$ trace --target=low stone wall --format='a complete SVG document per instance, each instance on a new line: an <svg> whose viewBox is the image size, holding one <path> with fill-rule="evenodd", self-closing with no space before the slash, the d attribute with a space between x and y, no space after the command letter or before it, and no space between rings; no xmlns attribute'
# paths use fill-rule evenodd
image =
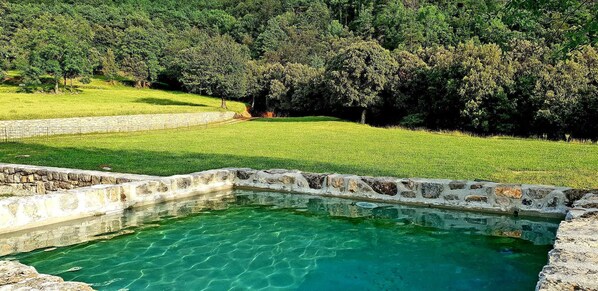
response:
<svg viewBox="0 0 598 291"><path fill-rule="evenodd" d="M185 199L175 200L163 203L148 205L112 214L88 217L73 221L48 225L41 227L3 234L0 234L0 257L16 253L22 253L37 250L67 246L97 240L105 240L117 236L129 234L140 229L155 226L154 222L163 217L177 217L205 210L217 210L226 209L230 201L235 199L231 191L219 191L197 196L192 199ZM74 223L78 227L73 227Z"/></svg>
<svg viewBox="0 0 598 291"><path fill-rule="evenodd" d="M29 190L46 195L17 196L0 199L0 234L84 217L121 211L130 207L153 204L197 194L240 187L303 193L313 195L330 196L397 203L426 205L440 207L512 214L564 216L571 205L580 198L580 192L570 188L562 187L432 179L412 179L384 177L366 177L351 175L305 173L299 171L279 170L221 169L168 177L147 176L8 164L0 164L0 184Z"/></svg>
<svg viewBox="0 0 598 291"><path fill-rule="evenodd" d="M270 170L262 171L250 169L233 169L236 173L235 186L253 188L331 196L410 204L414 204L502 213L544 216L564 216L569 208L584 192L565 187L531 185L519 184L503 184L491 182L433 179L418 179L383 177L367 177L351 175L306 173L298 171L280 170Z"/></svg>
<svg viewBox="0 0 598 291"><path fill-rule="evenodd" d="M236 114L233 112L202 112L198 113L160 114L129 115L117 116L84 117L28 120L4 120L0 121L0 141L5 141L13 139L42 136L107 132L126 132L184 127L193 126L225 121L233 119Z"/></svg>
<svg viewBox="0 0 598 291"><path fill-rule="evenodd" d="M17 190L23 190L38 194L45 194L52 191L68 190L76 188L102 184L119 184L137 181L160 178L154 176L112 173L97 171L91 171L61 168L10 164L0 164L0 185L9 186Z"/></svg>
<svg viewBox="0 0 598 291"><path fill-rule="evenodd" d="M76 282L65 282L62 278L55 276L40 274L33 267L27 266L17 262L11 261L0 261L0 290L57 290L84 291L93 290L90 286L84 283Z"/></svg>
<svg viewBox="0 0 598 291"><path fill-rule="evenodd" d="M99 215L103 215L122 211L127 208L162 202L199 194L222 190L233 189L234 173L226 170L212 170L185 175L181 175L163 178L149 178L142 181L130 182L117 185L97 185L75 189L63 192L55 192L43 195L37 195L21 197L16 196L0 199L0 233L5 233L52 224L64 221Z"/></svg>
<svg viewBox="0 0 598 291"><path fill-rule="evenodd" d="M598 290L598 194L588 194L574 204L574 208L570 210L565 221L561 222L557 232L554 248L549 254L549 263L545 266L540 274L540 278L536 290L549 291L574 290Z"/></svg>

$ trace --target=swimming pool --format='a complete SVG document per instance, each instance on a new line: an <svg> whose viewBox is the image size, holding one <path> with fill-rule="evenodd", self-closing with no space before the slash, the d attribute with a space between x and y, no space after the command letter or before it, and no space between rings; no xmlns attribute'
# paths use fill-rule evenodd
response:
<svg viewBox="0 0 598 291"><path fill-rule="evenodd" d="M59 236L54 244L64 246L14 254L10 257L37 268L39 272L61 276L66 280L85 282L100 290L173 290L343 290L530 290L534 288L541 268L546 264L548 252L552 247L558 221L454 211L379 203L361 203L346 199L318 197L306 195L236 190L231 192L211 194L162 204L151 208L130 210L109 220L94 217L107 233L91 233L84 239L70 235ZM69 229L90 225L88 221L84 223L73 222L58 227ZM38 235L52 230L48 229L28 233Z"/></svg>

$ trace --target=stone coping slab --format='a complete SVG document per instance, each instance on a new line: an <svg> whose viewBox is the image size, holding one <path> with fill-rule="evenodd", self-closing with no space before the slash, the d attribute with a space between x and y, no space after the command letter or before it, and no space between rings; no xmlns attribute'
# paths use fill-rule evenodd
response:
<svg viewBox="0 0 598 291"><path fill-rule="evenodd" d="M13 261L0 261L0 290L57 290L84 291L93 290L90 286L84 283L76 282L66 282L60 277L42 274L39 274L34 267L29 266Z"/></svg>
<svg viewBox="0 0 598 291"><path fill-rule="evenodd" d="M577 290L598 290L598 194L587 194L581 199L575 202L574 208L569 211L565 221L561 222L557 232L556 240L554 245L554 249L549 252L549 263L545 266L540 274L540 278L536 289L546 291Z"/></svg>

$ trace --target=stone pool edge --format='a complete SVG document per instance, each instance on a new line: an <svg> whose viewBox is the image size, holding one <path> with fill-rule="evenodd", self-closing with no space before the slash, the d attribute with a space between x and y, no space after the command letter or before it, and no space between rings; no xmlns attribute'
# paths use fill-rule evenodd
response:
<svg viewBox="0 0 598 291"><path fill-rule="evenodd" d="M88 291L93 290L88 284L79 282L65 281L61 277L42 274L38 273L34 267L29 266L13 261L0 261L0 290L58 290L81 291Z"/></svg>
<svg viewBox="0 0 598 291"><path fill-rule="evenodd" d="M520 184L506 184L483 181L356 176L352 175L311 173L285 169L259 170L244 168L227 168L166 177L150 176L0 163L0 185L33 192L38 195L5 198L0 200L0 233L8 233L86 217L121 212L129 208L158 203L211 192L238 188L276 191L394 203L516 215L566 217L559 227L554 248L549 254L549 263L541 272L536 290L561 290L579 288L586 290L598 290L598 252L598 191L580 190L566 187Z"/></svg>

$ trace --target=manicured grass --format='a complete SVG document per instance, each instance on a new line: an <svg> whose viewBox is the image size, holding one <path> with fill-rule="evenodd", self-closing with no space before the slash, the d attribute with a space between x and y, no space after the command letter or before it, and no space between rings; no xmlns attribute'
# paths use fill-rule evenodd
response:
<svg viewBox="0 0 598 291"><path fill-rule="evenodd" d="M0 144L0 161L5 162L92 169L99 170L101 165L109 165L114 171L164 175L177 174L224 167L248 167L260 169L278 168L297 169L306 171L350 173L368 175L461 179L482 179L494 181L560 185L582 188L598 188L598 146L593 144L578 144L509 138L479 138L456 134L445 134L399 129L382 129L326 118L290 118L251 121L231 125L133 133L98 134L94 135L53 137L40 140L28 140L18 143ZM25 159L19 155L31 155Z"/></svg>
<svg viewBox="0 0 598 291"><path fill-rule="evenodd" d="M105 81L97 78L88 84L75 83L78 93L63 93L59 94L45 93L17 93L18 87L8 83L0 84L0 120L30 119L72 117L142 114L222 111L220 107L220 99L179 92L150 89L138 89L120 84L112 85ZM240 112L245 109L242 103L228 101L228 106L231 111Z"/></svg>

